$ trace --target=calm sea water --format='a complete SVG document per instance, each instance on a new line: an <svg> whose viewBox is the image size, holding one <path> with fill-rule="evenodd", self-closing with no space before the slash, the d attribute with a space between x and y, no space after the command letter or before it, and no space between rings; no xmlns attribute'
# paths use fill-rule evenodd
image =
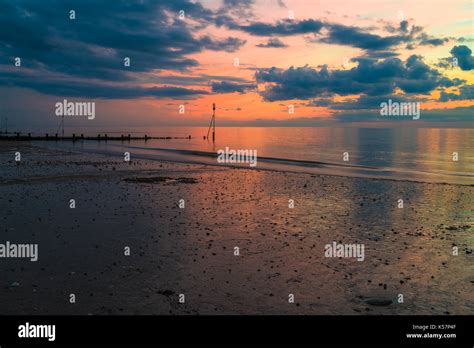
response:
<svg viewBox="0 0 474 348"><path fill-rule="evenodd" d="M221 127L216 129L216 143L204 140L203 136L207 134L207 127L164 127L162 128L143 128L117 129L112 132L108 129L108 136L124 134L179 137L191 135L192 139L155 140L123 142L77 142L73 144L69 142L48 142L47 146L66 148L75 150L117 154L129 151L135 156L193 162L216 164L215 155L217 150L226 148L257 150L259 161L258 168L282 169L296 171L330 173L343 175L347 174L390 177L396 179L409 179L425 181L474 184L474 129L402 128L300 127L275 128L251 127ZM90 135L105 134L104 129L74 129L75 132ZM343 161L343 152L349 153L349 162ZM458 153L458 161L453 160L453 152Z"/></svg>

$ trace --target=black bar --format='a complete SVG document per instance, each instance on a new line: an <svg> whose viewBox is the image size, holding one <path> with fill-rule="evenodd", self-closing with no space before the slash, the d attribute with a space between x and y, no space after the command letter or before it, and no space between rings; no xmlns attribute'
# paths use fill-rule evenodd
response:
<svg viewBox="0 0 474 348"><path fill-rule="evenodd" d="M70 344L85 344L89 343L108 344L199 344L220 343L295 344L401 344L434 346L442 344L452 346L457 345L473 347L474 316L287 316L190 316L0 316L0 344L3 348L5 344L51 343L45 338L18 338L19 326L27 323L38 325L55 325L55 343ZM407 334L455 334L457 338L407 338ZM414 329L412 325L427 326L426 330Z"/></svg>

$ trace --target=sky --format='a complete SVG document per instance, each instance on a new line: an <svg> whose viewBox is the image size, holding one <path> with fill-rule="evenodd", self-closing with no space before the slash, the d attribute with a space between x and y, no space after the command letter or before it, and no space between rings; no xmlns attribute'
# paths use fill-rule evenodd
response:
<svg viewBox="0 0 474 348"><path fill-rule="evenodd" d="M474 2L457 0L404 1L382 0L200 0L126 0L75 0L0 0L0 126L7 115L10 123L19 128L56 124L55 103L64 101L96 102L96 116L93 120L75 118L72 122L78 125L143 126L208 125L212 103L217 103L217 125L303 126L362 123L383 124L387 122L407 123L406 117L387 118L380 115L380 103L389 101L420 103L421 115L412 125L426 123L472 127L474 123ZM131 65L124 64L127 57Z"/></svg>

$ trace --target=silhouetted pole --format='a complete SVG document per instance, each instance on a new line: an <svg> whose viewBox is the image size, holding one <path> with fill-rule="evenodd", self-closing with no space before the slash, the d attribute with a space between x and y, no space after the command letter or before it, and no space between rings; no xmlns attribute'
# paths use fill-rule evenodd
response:
<svg viewBox="0 0 474 348"><path fill-rule="evenodd" d="M215 110L216 108L215 103L213 103L213 142L215 142Z"/></svg>
<svg viewBox="0 0 474 348"><path fill-rule="evenodd" d="M216 105L217 104L213 103L213 113L209 127L207 135L207 139L209 139L209 134L212 126L213 131L212 136L213 143L214 141L215 143L215 115Z"/></svg>

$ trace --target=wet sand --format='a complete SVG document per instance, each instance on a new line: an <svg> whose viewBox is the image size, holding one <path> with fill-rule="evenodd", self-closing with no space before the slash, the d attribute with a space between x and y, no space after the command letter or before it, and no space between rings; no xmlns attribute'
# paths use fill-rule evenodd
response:
<svg viewBox="0 0 474 348"><path fill-rule="evenodd" d="M5 314L368 314L473 314L474 307L474 186L467 186L290 173L133 159L129 165L120 158L47 150L14 143L0 145L0 217L1 243L39 243L39 259L36 263L25 259L0 259L0 313ZM323 247L334 241L341 243L364 243L366 260L360 262L353 258L326 258ZM14 151L21 151L23 161L17 166L14 161ZM69 209L69 199L76 199L76 209ZM76 304L68 303L71 292L76 295ZM397 208L398 198L404 199L404 209ZM459 256L452 256L453 245L459 248ZM123 255L126 246L131 248L131 256ZM295 303L287 302L290 293L295 295ZM184 199L185 209L178 208L179 199ZM287 206L290 198L296 203L292 210ZM185 294L185 303L179 303L179 294ZM234 256L234 247L239 247L240 256ZM397 301L399 294L403 294L403 304Z"/></svg>

